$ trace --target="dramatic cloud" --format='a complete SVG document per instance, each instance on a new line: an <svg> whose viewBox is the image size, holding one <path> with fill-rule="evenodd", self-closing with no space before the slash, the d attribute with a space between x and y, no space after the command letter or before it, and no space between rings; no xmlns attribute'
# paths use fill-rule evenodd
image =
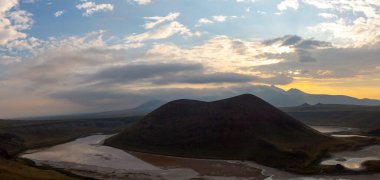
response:
<svg viewBox="0 0 380 180"><path fill-rule="evenodd" d="M145 89L133 90L122 92L118 92L106 90L93 90L81 89L64 92L54 95L54 97L61 99L68 100L82 104L87 107L92 107L94 111L104 110L104 108L113 107L124 108L132 107L153 99L158 100L169 101L179 99L193 99L207 101L212 101L247 93L251 93L271 99L266 92L273 92L273 94L278 94L285 93L285 91L276 87L272 86L250 85L237 85L233 86L225 87L187 88L165 88ZM125 106L128 101L130 106Z"/></svg>
<svg viewBox="0 0 380 180"><path fill-rule="evenodd" d="M189 64L167 63L159 63L157 64L134 64L111 67L103 70L85 79L86 82L94 82L98 84L127 84L131 83L138 84L150 84L152 83L156 85L181 84L204 84L237 83L253 83L251 82L269 84L288 84L292 82L292 78L281 75L273 77L261 77L253 75L233 73L233 72L228 73L220 72L208 72L208 69L204 68L202 64Z"/></svg>
<svg viewBox="0 0 380 180"><path fill-rule="evenodd" d="M153 81L156 84L171 84L175 83L186 84L213 84L228 83L233 84L238 83L240 84L245 83L253 83L276 84L281 85L290 83L294 80L290 77L284 76L279 76L267 78L263 78L258 76L242 74L234 73L196 73L192 74L185 74L167 77L158 79Z"/></svg>
<svg viewBox="0 0 380 180"><path fill-rule="evenodd" d="M238 69L243 66L235 66L236 68L227 69L210 66L212 61L220 65L224 64L223 59L217 63L216 59L223 56L232 58L243 57L247 52L252 51L255 47L250 48L246 47L250 43L223 37L218 37L205 44L204 47L194 47L194 58L208 55L208 61L200 57L196 62L184 49L184 56L174 56L167 59L164 54L152 55L158 45L153 47L145 54L130 58L123 56L129 49L116 49L102 38L104 31L99 31L80 36L76 36L60 39L52 39L44 44L39 53L27 59L21 60L25 63L9 65L7 71L3 72L0 84L2 90L0 95L19 96L36 101L44 102L53 108L62 107L65 103L65 110L70 107L89 110L95 110L103 104L106 98L114 104L113 108L123 104L117 100L124 91L138 91L138 89L150 89L167 88L184 84L194 89L199 85L210 85L217 86L225 84L248 84L252 83L267 84L287 84L292 82L292 77L281 75L262 75ZM88 107L77 107L85 104L76 102L82 98L70 99L71 95L87 91L98 102ZM234 55L213 56L213 51L223 51L223 49ZM97 97L103 94L92 94L91 91L105 91L110 91L102 97ZM219 46L227 42L231 44L223 48ZM71 91L69 98L64 95ZM180 64L177 58L183 58ZM234 59L235 64L240 59ZM245 64L252 67L254 64ZM202 54L199 50L205 50ZM9 61L15 61L8 57Z"/></svg>
<svg viewBox="0 0 380 180"><path fill-rule="evenodd" d="M140 59L149 61L153 60L166 61L171 61L186 60L191 62L200 63L200 62L215 70L222 71L229 71L234 72L245 67L249 67L273 64L283 61L284 59L278 55L294 52L294 49L287 46L283 46L280 44L264 44L259 41L246 41L225 36L216 36L202 44L188 48L181 48L172 44L156 44Z"/></svg>
<svg viewBox="0 0 380 180"><path fill-rule="evenodd" d="M272 73L279 73L286 74L297 79L302 78L315 79L342 79L337 82L342 81L345 78L349 78L360 77L369 75L380 74L376 68L380 63L378 60L378 45L377 47L363 48L359 49L353 48L338 48L334 47L318 49L314 49L311 53L302 49L295 52L297 53L288 57L298 59L298 62L291 59L271 66L261 66L256 68L257 70L271 74ZM318 61L317 63L299 63L299 61L313 62ZM357 60L361 58L361 62Z"/></svg>
<svg viewBox="0 0 380 180"><path fill-rule="evenodd" d="M380 72L379 50L380 46L380 2L371 0L298 0L266 1L259 2L252 0L214 1L176 1L168 4L164 1L144 0L130 0L114 2L87 0L77 0L64 7L59 1L24 0L1 0L0 5L0 100L0 117L80 112L87 111L100 111L131 107L152 99L172 100L179 98L198 98L213 99L251 92L257 87L259 92L263 85L274 85L286 88L294 88L308 89L310 93L340 93L362 97L380 98L378 93ZM113 13L99 13L96 18L81 18L81 16L92 16L99 12L112 12ZM197 10L196 13L188 11L185 6ZM359 87L362 91L352 92ZM50 8L43 12L41 8ZM282 14L276 17L273 13Z"/></svg>
<svg viewBox="0 0 380 180"><path fill-rule="evenodd" d="M92 76L87 80L93 81L97 81L103 83L120 83L137 82L145 80L151 80L157 78L169 76L173 76L179 73L181 74L186 73L190 73L196 71L201 71L204 67L200 64L179 64L175 63L173 64L169 64L165 63L165 64L159 63L161 64L135 64L119 66L108 68L97 73Z"/></svg>
<svg viewBox="0 0 380 180"><path fill-rule="evenodd" d="M286 36L265 41L264 40L264 44L269 45L273 45L277 44L282 47L292 47L297 54L300 62L314 62L318 60L312 56L312 52L318 49L330 48L332 47L331 43L326 42L324 41L320 41L312 39L303 39L302 37L294 35L288 35Z"/></svg>
<svg viewBox="0 0 380 180"><path fill-rule="evenodd" d="M379 29L380 23L380 2L371 0L356 1L354 0L339 1L319 0L303 0L304 3L323 10L328 13L319 14L324 17L332 20L320 23L309 28L318 38L318 34L324 33L324 35L328 34L328 39L334 42L334 44L344 47L359 47L367 45L373 45L380 42L380 33ZM345 13L352 13L352 16L344 16Z"/></svg>

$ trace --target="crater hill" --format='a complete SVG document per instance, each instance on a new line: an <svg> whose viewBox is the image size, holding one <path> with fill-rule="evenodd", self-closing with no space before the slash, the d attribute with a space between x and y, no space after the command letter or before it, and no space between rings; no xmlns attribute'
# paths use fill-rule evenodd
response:
<svg viewBox="0 0 380 180"><path fill-rule="evenodd" d="M246 94L218 101L208 102L189 100L178 100L170 102L150 113L141 120L127 128L121 133L107 140L104 144L125 150L176 156L200 158L231 159L250 160L274 167L280 167L288 169L298 169L309 166L318 159L328 146L336 142L334 138L326 136L307 126L254 95Z"/></svg>

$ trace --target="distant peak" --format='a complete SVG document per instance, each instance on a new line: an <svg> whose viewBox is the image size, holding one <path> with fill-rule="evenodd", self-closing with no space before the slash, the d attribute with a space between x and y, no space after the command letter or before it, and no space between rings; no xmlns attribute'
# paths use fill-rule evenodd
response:
<svg viewBox="0 0 380 180"><path fill-rule="evenodd" d="M243 94L230 98L231 99L250 99L254 98L257 99L258 97L252 94L250 94L246 93L248 94Z"/></svg>
<svg viewBox="0 0 380 180"><path fill-rule="evenodd" d="M292 88L287 91L289 93L304 93L300 90L295 88Z"/></svg>
<svg viewBox="0 0 380 180"><path fill-rule="evenodd" d="M302 107L307 107L312 106L310 104L306 103L303 104L299 106Z"/></svg>
<svg viewBox="0 0 380 180"><path fill-rule="evenodd" d="M260 98L252 94L243 94L229 98L220 100L217 101L229 102L230 103L234 103L238 102L239 103L256 102L260 102L264 101ZM216 102L215 100L214 102Z"/></svg>

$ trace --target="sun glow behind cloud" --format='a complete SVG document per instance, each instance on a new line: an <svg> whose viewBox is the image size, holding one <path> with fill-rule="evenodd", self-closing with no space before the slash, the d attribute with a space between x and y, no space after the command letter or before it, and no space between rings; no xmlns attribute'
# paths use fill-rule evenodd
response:
<svg viewBox="0 0 380 180"><path fill-rule="evenodd" d="M32 102L51 107L52 112L68 112L76 109L97 110L105 105L114 108L135 105L139 100L132 98L136 93L155 98L150 92L164 92L172 90L185 89L191 94L207 88L227 88L259 84L276 85L285 88L299 88L311 93L344 94L357 97L380 98L379 91L380 66L379 53L380 45L379 14L380 2L367 0L359 1L348 0L338 1L289 0L279 2L259 1L192 1L191 5L183 1L169 3L162 0L126 1L106 0L80 0L60 2L56 1L40 1L26 2L14 0L5 0L0 2L0 98L6 98L7 102L0 102L0 107L9 109L8 104L18 105L21 94ZM26 105L18 111L5 116L16 114L30 106ZM125 96L131 103L120 101ZM46 112L37 110L37 114ZM202 7L198 13L193 12Z"/></svg>

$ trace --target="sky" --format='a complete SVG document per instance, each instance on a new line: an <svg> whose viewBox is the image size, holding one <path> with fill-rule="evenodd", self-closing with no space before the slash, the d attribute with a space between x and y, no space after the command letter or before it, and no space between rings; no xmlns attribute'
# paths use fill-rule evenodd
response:
<svg viewBox="0 0 380 180"><path fill-rule="evenodd" d="M151 99L172 99L221 90L226 91L234 91L242 87L253 87L257 85L273 85L285 89L296 88L308 93L319 94L339 94L362 98L380 99L380 0L182 0L72 0L68 1L56 0L0 0L0 114L2 118L98 111L132 107Z"/></svg>

